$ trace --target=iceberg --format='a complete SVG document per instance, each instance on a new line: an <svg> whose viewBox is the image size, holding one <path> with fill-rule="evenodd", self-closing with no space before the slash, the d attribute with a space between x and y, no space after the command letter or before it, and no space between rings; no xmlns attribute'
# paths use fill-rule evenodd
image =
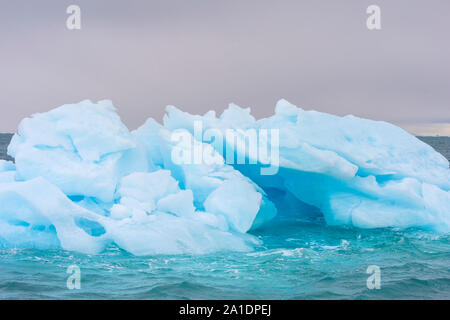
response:
<svg viewBox="0 0 450 320"><path fill-rule="evenodd" d="M15 166L12 162L0 159L0 183L10 182L14 182L15 180Z"/></svg>
<svg viewBox="0 0 450 320"><path fill-rule="evenodd" d="M294 198L307 206L299 205L299 211L311 210L310 206L319 209L329 225L350 225L363 228L392 227L422 227L445 232L450 231L450 173L448 160L429 146L400 128L386 122L363 119L351 115L340 117L315 111L306 111L291 104L285 100L281 100L277 103L274 116L256 121L250 114L250 110L241 108L232 104L218 119L213 112L202 116L188 114L172 106L167 107L167 114L164 118L164 125L171 130L183 128L193 133L196 121L201 121L205 129L221 130L226 145L234 149L236 156L248 157L233 141L229 141L225 132L229 127L242 130L267 128L279 130L279 172L275 175L262 175L258 166L246 165L234 166L269 194L272 199L283 199L276 204L278 208L282 206L287 193L290 199ZM223 149L218 148L218 152L225 156Z"/></svg>
<svg viewBox="0 0 450 320"><path fill-rule="evenodd" d="M65 249L87 253L100 253L102 238L96 239L76 224L85 221L96 221L97 215L75 204L67 198L61 190L43 178L39 177L27 181L0 183L0 201L2 205L0 209L0 247L36 248L57 248L61 246Z"/></svg>
<svg viewBox="0 0 450 320"><path fill-rule="evenodd" d="M8 148L8 154L15 159L17 174L20 180L29 180L41 176L59 188L67 195L72 196L84 195L94 197L106 202L113 200L114 192L120 176L135 171L146 170L145 156L135 143L131 134L121 121L110 101L101 101L97 104L93 104L89 101L84 101L78 104L65 105L45 113L36 114L31 118L27 118L22 121Z"/></svg>
<svg viewBox="0 0 450 320"><path fill-rule="evenodd" d="M341 117L299 108L284 100L278 102L273 116L256 121L248 109L232 104L218 118L213 110L203 115L192 115L168 105L162 124L150 118L138 129L131 131L122 123L112 103L106 100L95 103L87 100L76 104L70 104L23 119L8 148L8 153L15 162L0 160L0 248L58 248L92 254L101 252L111 244L136 255L171 254L201 254L226 250L247 251L262 242L251 232L263 226L270 229L272 219L278 217L318 215L323 216L327 224L367 228L394 227L419 227L441 232L450 232L450 173L448 160L424 143L392 124L349 116ZM276 151L276 164L261 156L261 145ZM197 134L198 123L212 134ZM253 151L248 149L253 137L258 145ZM270 132L277 135L275 140L264 133ZM251 136L252 131L264 134ZM244 161L229 161L230 157Z"/></svg>
<svg viewBox="0 0 450 320"><path fill-rule="evenodd" d="M8 153L15 158L15 164L4 161L0 163L0 196L7 209L0 214L0 221L3 227L0 233L0 247L46 247L59 246L65 249L89 253L99 252L109 245L114 244L136 255L159 254L204 253L224 250L247 251L260 240L245 232L260 225L276 215L276 208L268 199L263 190L231 166L226 165L220 155L216 153L219 164L196 166L184 166L174 163L170 156L173 145L170 141L170 132L150 118L140 129L130 132L122 123L110 101L101 101L96 104L89 101L84 101L78 104L65 105L49 112L35 115L22 121L8 148ZM57 204L61 206L59 219L64 219L64 224L57 223ZM24 206L28 208L26 217L20 214ZM81 232L84 240L76 241ZM26 194L16 195L22 188ZM234 194L222 193L231 189ZM49 202L48 213L44 205ZM35 199L32 190L36 188Z"/></svg>

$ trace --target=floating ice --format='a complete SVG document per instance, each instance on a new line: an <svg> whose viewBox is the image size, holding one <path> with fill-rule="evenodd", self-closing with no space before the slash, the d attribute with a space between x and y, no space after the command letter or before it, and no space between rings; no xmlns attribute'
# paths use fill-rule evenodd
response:
<svg viewBox="0 0 450 320"><path fill-rule="evenodd" d="M172 131L183 127L193 133L195 121L201 121L205 129L214 128L223 132L228 128L237 128L242 130L267 128L279 130L280 142L279 141L280 167L279 172L274 176L261 175L258 166L246 165L234 166L270 194L271 198L286 199L286 193L305 204L319 209L329 225L352 225L365 228L384 227L424 227L446 232L450 231L450 173L448 160L429 146L403 130L389 123L363 119L352 116L340 117L314 111L305 111L282 99L277 104L274 116L257 121L249 114L249 110L232 105L218 118L210 112L204 116L194 116L172 107L167 108L168 115L164 119L165 126ZM226 141L227 146L234 146L233 141ZM286 206L284 203L276 202L278 207ZM298 207L302 208L311 209L307 205ZM234 148L235 153L241 152L238 148Z"/></svg>
<svg viewBox="0 0 450 320"><path fill-rule="evenodd" d="M55 186L41 177L23 182L0 183L0 239L0 245L4 247L49 248L62 247L66 249L87 253L96 253L101 250L103 239L95 239L76 224L97 220L97 215L73 203Z"/></svg>
<svg viewBox="0 0 450 320"><path fill-rule="evenodd" d="M202 116L185 113L173 107L168 107L163 126L151 118L132 133L122 123L110 101L104 101L94 104L89 101L67 105L23 120L8 149L15 162L0 161L0 247L59 248L87 253L96 253L113 244L136 255L189 253L197 254L227 250L249 251L258 240L249 233L262 225L269 227L274 216L320 214L331 225L351 225L364 228L387 227L420 227L445 232L450 232L450 173L448 161L429 146L399 128L387 123L361 119L353 116L339 117L313 111L304 111L282 99L276 106L275 116L257 121L247 110L232 104L219 118L213 111ZM226 139L222 148L211 140L195 134L194 121L201 121L203 128L225 133L227 129L244 130L279 129L279 146L270 140L264 141L279 149L279 167L275 175L262 175L260 169L268 164L252 158L245 148L245 136L237 136L238 144ZM211 162L187 163L175 161L174 155L190 151L192 147L199 148L209 156ZM234 154L257 164L228 164L225 152ZM182 129L187 140L182 142L172 139Z"/></svg>
<svg viewBox="0 0 450 320"><path fill-rule="evenodd" d="M145 156L137 146L128 130L122 123L110 101L102 101L97 104L93 104L89 101L84 101L78 104L65 105L46 113L36 114L22 121L8 148L8 154L15 158L18 177L24 180L29 180L36 177L43 177L61 189L66 195L73 196L83 195L97 198L106 202L113 200L114 192L120 176L136 171L146 171L147 167Z"/></svg>
<svg viewBox="0 0 450 320"><path fill-rule="evenodd" d="M148 141L154 141L147 149L148 160L152 160L150 166L161 166L171 171L172 176L179 181L181 187L192 191L196 208L225 218L232 230L245 233L253 227L257 227L270 220L276 215L276 209L266 196L265 192L250 180L232 167L225 164L222 156L209 145L191 139L192 143L201 144L204 152L209 154L218 161L210 164L203 163L197 164L178 164L173 161L172 151L175 146L180 147L180 144L171 141L171 132L153 121L149 121L133 133L143 145ZM189 149L192 145L186 144L185 148Z"/></svg>
<svg viewBox="0 0 450 320"><path fill-rule="evenodd" d="M14 171L15 170L15 166L14 163L9 161L3 160L0 159L0 172Z"/></svg>
<svg viewBox="0 0 450 320"><path fill-rule="evenodd" d="M13 162L2 160L0 158L0 183L13 182L15 181L15 166Z"/></svg>
<svg viewBox="0 0 450 320"><path fill-rule="evenodd" d="M23 120L8 149L16 163L0 162L0 193L6 208L0 215L2 226L0 233L0 244L4 247L49 247L60 246L65 249L91 253L98 252L112 243L136 255L155 254L203 253L221 250L249 250L258 240L250 235L245 234L250 228L259 226L275 216L276 209L267 198L263 190L232 167L225 165L221 156L216 152L220 164L197 166L182 166L172 162L170 132L151 119L136 131L130 132L121 122L110 102L104 101L94 104L89 101L84 101L79 104L66 105L43 114L38 114ZM60 211L64 224L57 221L58 205L62 205ZM23 218L20 213L24 206L29 209ZM34 195L40 199L33 199L33 189L39 190ZM49 201L48 212L43 206ZM76 242L81 232L83 239Z"/></svg>

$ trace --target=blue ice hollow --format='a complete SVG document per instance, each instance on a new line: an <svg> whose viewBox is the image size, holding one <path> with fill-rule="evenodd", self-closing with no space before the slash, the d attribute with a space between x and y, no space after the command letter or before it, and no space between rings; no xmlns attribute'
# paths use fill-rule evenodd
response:
<svg viewBox="0 0 450 320"><path fill-rule="evenodd" d="M227 250L247 251L260 241L250 231L264 225L268 228L276 215L284 215L283 208L290 205L298 217L315 207L330 225L347 225L363 228L392 227L419 227L441 232L450 232L450 173L448 161L431 147L392 124L358 118L353 116L340 117L314 111L305 111L284 100L278 101L274 116L256 121L249 111L232 104L218 118L212 110L203 116L187 114L169 105L162 125L150 118L137 130L130 132L121 121L110 101L101 101L95 104L88 100L75 104L65 105L45 113L36 114L22 121L8 148L8 154L15 158L15 164L0 160L0 248L60 248L86 253L98 253L113 244L135 255L170 254L201 254ZM225 133L227 129L277 129L279 133L279 169L275 175L261 175L262 163L233 165L226 164L225 149L198 139L194 131L195 121L201 121L203 127ZM180 144L171 139L173 132L182 129L190 135L193 144L200 146L218 160L213 163L174 163L172 153ZM235 144L226 140L225 144L234 154L247 157Z"/></svg>

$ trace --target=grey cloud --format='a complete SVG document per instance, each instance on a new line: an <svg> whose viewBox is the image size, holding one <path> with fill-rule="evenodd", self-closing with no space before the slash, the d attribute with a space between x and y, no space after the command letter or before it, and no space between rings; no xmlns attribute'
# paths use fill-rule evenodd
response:
<svg viewBox="0 0 450 320"><path fill-rule="evenodd" d="M358 0L346 1L271 1L267 0L225 1L214 0L144 1L26 1L7 1L0 11L0 104L1 108L0 131L15 131L20 120L32 113L45 111L62 104L86 100L112 99L124 121L131 128L137 127L149 116L161 120L165 105L172 104L192 113L203 113L212 108L220 112L231 102L250 107L257 117L270 116L277 100L284 98L301 107L342 115L349 113L378 120L386 120L408 128L436 122L447 122L450 118L450 46L448 39L450 3L446 1L376 0L382 11L382 31L370 31L365 27L366 7L375 1ZM82 31L65 30L66 6L75 2L82 8Z"/></svg>

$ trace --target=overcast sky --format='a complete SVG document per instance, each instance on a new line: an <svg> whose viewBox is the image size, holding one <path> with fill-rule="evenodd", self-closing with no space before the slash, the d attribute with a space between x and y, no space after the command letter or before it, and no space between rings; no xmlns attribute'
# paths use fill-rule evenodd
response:
<svg viewBox="0 0 450 320"><path fill-rule="evenodd" d="M166 105L171 104L191 113L203 113L212 108L220 113L231 102L250 108L257 118L271 115L276 101L282 97L305 109L313 109L340 115L350 114L394 123L416 134L450 134L450 0L295 0L291 1L257 0L71 0L10 1L0 0L0 132L14 132L21 119L34 113L46 111L63 104L88 99L94 100L111 99L118 109L119 114L130 129L136 128L149 116L161 120ZM366 26L366 8L374 3L381 7L382 31L369 31ZM71 3L81 6L82 29L71 31L66 28L66 9Z"/></svg>

